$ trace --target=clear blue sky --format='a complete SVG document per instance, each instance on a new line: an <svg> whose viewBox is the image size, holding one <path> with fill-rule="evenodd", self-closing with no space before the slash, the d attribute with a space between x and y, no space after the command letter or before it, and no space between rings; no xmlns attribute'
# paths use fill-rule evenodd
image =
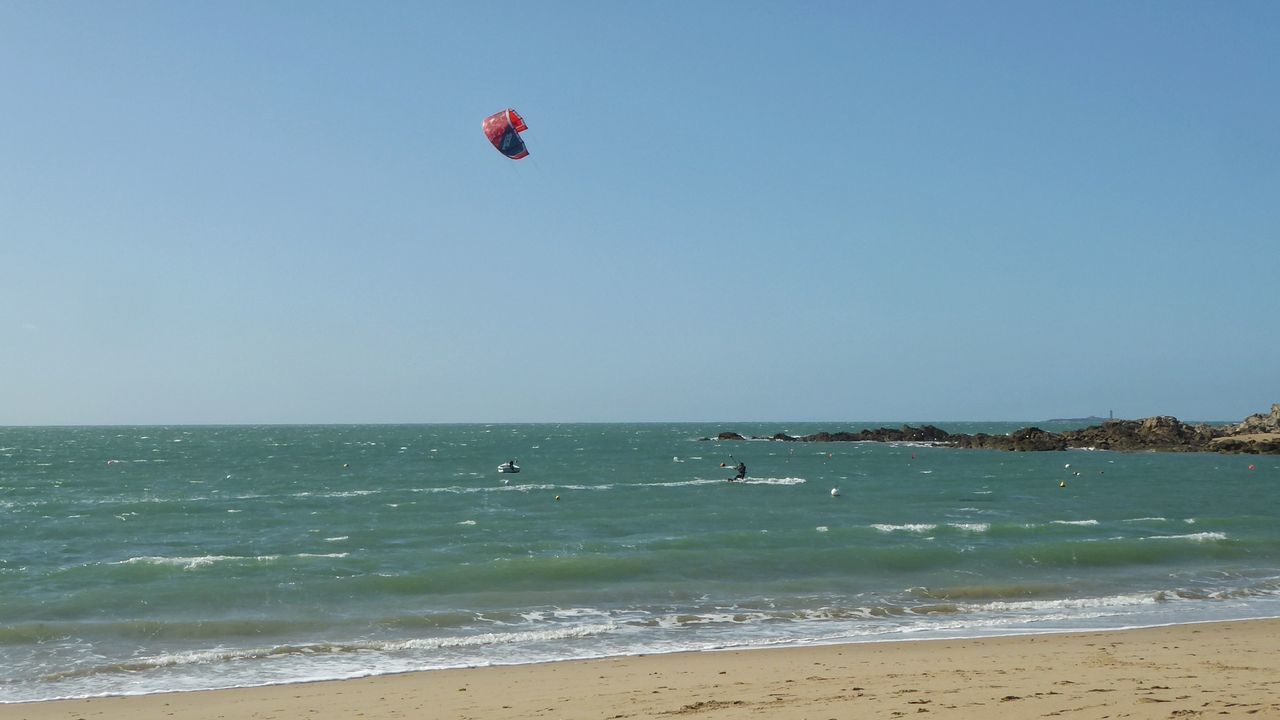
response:
<svg viewBox="0 0 1280 720"><path fill-rule="evenodd" d="M740 420L1027 420L1095 414L1234 420L1280 401L1280 2L456 2L10 2L0 3L0 424ZM530 158L514 163L497 154L479 131L483 117L510 105L527 117Z"/></svg>

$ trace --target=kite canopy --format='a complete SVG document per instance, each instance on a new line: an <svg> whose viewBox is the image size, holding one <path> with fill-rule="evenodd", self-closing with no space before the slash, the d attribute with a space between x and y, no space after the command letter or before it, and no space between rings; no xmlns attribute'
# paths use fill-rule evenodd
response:
<svg viewBox="0 0 1280 720"><path fill-rule="evenodd" d="M518 133L526 130L527 126L521 116L513 109L509 108L493 114L483 121L482 127L486 136L496 149L510 159L517 160L525 157L529 154L524 142Z"/></svg>

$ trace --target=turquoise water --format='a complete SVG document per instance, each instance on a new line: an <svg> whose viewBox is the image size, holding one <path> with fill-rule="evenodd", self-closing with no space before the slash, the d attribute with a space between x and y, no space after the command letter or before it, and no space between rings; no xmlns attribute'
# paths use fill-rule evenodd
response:
<svg viewBox="0 0 1280 720"><path fill-rule="evenodd" d="M0 428L0 702L237 686L462 666L764 645L1043 632L1280 615L1280 458L1082 451L1028 454L869 443L700 442L722 430L761 435L862 429L887 423L731 424ZM951 432L1008 432L1018 424L934 423ZM731 455L749 465L748 483L726 483ZM516 458L524 472L500 476L496 465Z"/></svg>

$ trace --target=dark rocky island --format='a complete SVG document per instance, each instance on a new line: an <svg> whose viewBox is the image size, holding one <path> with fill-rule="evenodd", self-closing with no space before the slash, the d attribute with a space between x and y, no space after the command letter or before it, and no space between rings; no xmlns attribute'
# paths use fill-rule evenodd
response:
<svg viewBox="0 0 1280 720"><path fill-rule="evenodd" d="M1065 450L1069 448L1085 448L1122 451L1203 452L1266 454L1280 454L1280 403L1272 405L1270 414L1253 414L1240 423L1216 426L1207 424L1188 425L1171 416L1159 416L1136 420L1111 420L1079 430L1057 433L1030 426L1005 435L949 433L935 426L865 429L858 432L824 432L798 437L778 433L770 437L745 437L735 432L722 432L715 439L721 441L748 440L770 440L786 442L922 442L952 447L1023 451Z"/></svg>

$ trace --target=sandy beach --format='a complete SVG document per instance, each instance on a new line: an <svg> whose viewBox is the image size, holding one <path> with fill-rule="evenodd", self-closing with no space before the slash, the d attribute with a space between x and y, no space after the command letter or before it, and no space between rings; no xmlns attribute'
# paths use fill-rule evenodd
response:
<svg viewBox="0 0 1280 720"><path fill-rule="evenodd" d="M874 643L745 651L692 653L427 672L360 679L229 690L0 705L0 718L32 720L207 718L594 718L748 718L809 719L916 716L955 718L1181 718L1219 716L1280 717L1280 619L1114 631L985 639Z"/></svg>

